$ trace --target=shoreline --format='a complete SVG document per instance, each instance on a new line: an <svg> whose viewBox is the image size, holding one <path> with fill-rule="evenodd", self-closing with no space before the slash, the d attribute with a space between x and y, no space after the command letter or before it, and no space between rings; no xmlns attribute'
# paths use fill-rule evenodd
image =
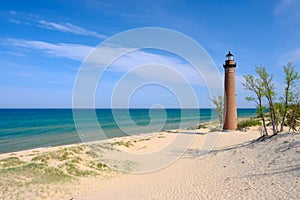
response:
<svg viewBox="0 0 300 200"><path fill-rule="evenodd" d="M5 199L60 199L137 199L144 198L145 191L150 194L149 199L173 198L195 199L195 196L207 199L224 198L228 195L238 197L245 193L237 193L241 188L248 187L243 181L244 174L260 174L290 164L297 165L296 155L300 150L295 144L300 141L299 133L294 134L281 133L273 139L258 143L254 142L260 135L258 126L249 128L246 132L242 131L222 132L218 131L210 132L208 128L192 130L174 130L167 132L152 133L113 138L106 140L44 148L38 148L10 153L0 154L0 169L1 173L0 194ZM248 178L248 182L255 184L248 189L251 195L259 194L257 189L272 179L272 184L279 184L283 181L291 184L298 180L297 176L287 176L284 171L284 178L280 175L269 175L254 181ZM191 142L186 146L174 146L168 149L169 145L175 142L177 138ZM226 189L227 193L211 192L214 187ZM299 188L293 187L292 197L297 196ZM156 154L160 156L146 158L147 155ZM272 194L263 194L264 197L273 198ZM207 141L212 139L214 140L211 147ZM299 150L287 151L294 146ZM271 164L275 158L275 163L279 162L279 166ZM227 181L238 177L238 181ZM283 153L271 153L275 150ZM232 188L223 188L229 184ZM280 193L279 197L283 197L285 193ZM163 163L167 158L170 162ZM159 151L167 147L166 151ZM172 182L166 181L171 178ZM127 157L123 156L125 151ZM283 163L282 159L288 161Z"/></svg>
<svg viewBox="0 0 300 200"><path fill-rule="evenodd" d="M195 126L184 129L177 129L163 130L159 132L145 133L141 133L133 135L124 136L120 136L111 138L107 138L102 140L98 140L87 142L76 143L70 144L66 144L55 146L50 146L33 148L16 151L7 152L1 153L0 151L0 158L1 160L1 155L12 154L16 153L20 153L30 151L39 151L43 152L43 149L52 149L57 150L60 148L76 146L81 145L91 144L101 142L109 141L115 139L130 137L135 136L155 134L163 132L174 133L176 133L180 131L194 131L198 129L194 128L195 127L201 125L208 125L215 124L218 122L214 121L207 121L195 125ZM208 133L206 132L202 133L204 134ZM246 119L248 118L244 118L242 119ZM193 129L188 129L191 128ZM200 130L199 128L198 130ZM205 128L204 130L206 130Z"/></svg>
<svg viewBox="0 0 300 200"><path fill-rule="evenodd" d="M22 150L18 151L14 151L10 152L0 153L0 159L6 158L10 156L18 156L16 155L22 156L27 155L31 153L42 153L55 151L60 150L64 148L68 148L78 146L84 145L88 145L100 143L105 143L113 141L125 139L133 137L142 137L153 136L157 134L164 133L170 133L174 134L182 132L187 132L195 134L202 134L202 135L206 134L210 132L222 132L221 130L217 130L216 127L218 127L218 121L214 120L212 121L208 121L200 123L188 128L184 129L174 129L159 131L161 132L143 133L134 135L124 136L109 138L102 140L94 140L96 141L78 143L61 145L56 146L42 147L35 148ZM253 117L242 117L244 118L239 118L239 121L250 119ZM196 127L200 127L201 128L196 128ZM235 130L238 131L240 130Z"/></svg>
<svg viewBox="0 0 300 200"><path fill-rule="evenodd" d="M19 151L36 148L45 148L65 145L81 143L80 136L78 136L73 120L72 110L65 110L56 111L52 109L41 109L32 111L24 111L16 108L12 113L8 110L2 112L0 116L5 121L1 121L2 126L0 132L0 149L1 154L6 153ZM97 111L100 121L103 122L104 130L108 137L115 137L126 136L126 133L123 134L111 119L113 117L110 110L106 109L105 111ZM180 109L168 109L168 120L164 128L166 130L179 128L179 123L177 118L180 117ZM200 110L201 116L197 119L193 117L190 121L188 119L182 119L186 122L192 122L188 124L184 128L195 125L198 123L204 123L212 120L206 115L211 115L212 109ZM148 122L149 113L145 111L133 109L133 119L139 119L139 125L141 125ZM247 115L251 115L255 113L255 109L240 109L241 116ZM130 134L140 134L141 130L138 127L134 128L126 127ZM88 129L94 126L89 123L89 114L86 119L86 124L83 122ZM189 114L193 115L195 109L188 109L193 111ZM149 128L143 132L145 133L149 132ZM154 117L160 119L160 116L155 116ZM99 117L104 115L108 117Z"/></svg>

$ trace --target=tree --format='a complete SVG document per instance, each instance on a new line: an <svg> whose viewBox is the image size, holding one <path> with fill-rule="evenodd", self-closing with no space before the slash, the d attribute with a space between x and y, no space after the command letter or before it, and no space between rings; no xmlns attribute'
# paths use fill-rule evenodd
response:
<svg viewBox="0 0 300 200"><path fill-rule="evenodd" d="M262 85L261 84L263 93L266 98L268 102L268 107L270 114L270 118L272 126L273 134L277 134L278 132L278 122L274 106L274 100L276 95L275 90L275 86L273 82L273 78L272 75L269 75L265 68L266 67L260 66L258 67L256 67L255 72L259 75Z"/></svg>
<svg viewBox="0 0 300 200"><path fill-rule="evenodd" d="M210 98L211 102L213 103L215 107L214 109L216 110L218 117L221 128L223 124L223 114L224 104L224 100L223 96L215 96L217 97Z"/></svg>
<svg viewBox="0 0 300 200"><path fill-rule="evenodd" d="M300 114L300 102L297 96L297 99L296 99L294 104L290 105L289 105L291 109L290 109L288 113L287 111L286 119L287 117L286 122L287 126L288 124L289 130L289 131L294 130L292 131L297 131L297 129L296 128L298 124L299 126ZM298 131L300 131L300 127L299 129Z"/></svg>
<svg viewBox="0 0 300 200"><path fill-rule="evenodd" d="M269 135L268 134L266 126L265 118L264 114L265 108L263 105L263 99L264 95L263 88L263 84L260 78L254 78L254 76L250 75L245 75L244 77L246 82L244 83L243 84L243 85L245 88L246 89L253 92L256 96L256 97L249 96L245 98L249 101L254 101L256 104L257 112L258 116L262 119L263 125L264 130L262 135L265 136Z"/></svg>
<svg viewBox="0 0 300 200"><path fill-rule="evenodd" d="M285 75L285 85L284 96L285 97L281 98L282 104L282 115L280 131L283 131L284 123L285 125L285 120L288 109L289 104L293 102L295 98L298 94L296 93L299 93L295 91L296 87L296 80L300 78L300 75L299 77L298 72L295 71L295 67L294 65L293 67L291 62L288 62L287 66L283 66L284 71Z"/></svg>

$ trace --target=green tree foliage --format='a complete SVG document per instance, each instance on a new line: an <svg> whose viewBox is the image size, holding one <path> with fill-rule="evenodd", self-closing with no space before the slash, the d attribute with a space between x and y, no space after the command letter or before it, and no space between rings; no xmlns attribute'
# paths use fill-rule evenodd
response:
<svg viewBox="0 0 300 200"><path fill-rule="evenodd" d="M280 98L281 102L281 106L279 109L280 113L282 114L280 131L283 131L283 129L285 122L286 115L289 109L289 104L295 103L294 102L294 100L299 96L299 92L297 91L296 82L300 77L298 74L299 73L295 71L295 67L294 65L293 67L291 62L288 62L287 66L283 66L284 71L285 75L285 83L284 96Z"/></svg>
<svg viewBox="0 0 300 200"><path fill-rule="evenodd" d="M266 115L264 113L265 109L263 102L264 98L266 101L268 110L273 132L273 134L283 131L284 125L288 125L291 129L295 130L299 123L300 113L299 91L297 87L297 80L300 80L300 76L299 76L291 62L286 65L288 66L283 66L285 77L285 85L284 92L283 96L279 98L281 102L275 102L276 98L275 87L273 80L273 76L269 74L263 66L256 67L255 71L258 76L259 77L255 78L251 75L244 76L246 82L243 85L247 90L252 91L255 95L255 97L246 97L246 99L250 101L254 101L256 104L258 116L262 119L266 135L268 135L265 122ZM278 127L280 123L280 131Z"/></svg>
<svg viewBox="0 0 300 200"><path fill-rule="evenodd" d="M265 116L264 114L265 108L263 104L264 93L263 88L263 83L260 78L254 78L254 76L250 75L246 75L244 77L245 79L245 83L243 83L244 88L254 93L255 96L249 96L245 98L248 99L246 100L255 102L258 116L262 119L264 131L262 133L263 136L269 135L266 127Z"/></svg>
<svg viewBox="0 0 300 200"><path fill-rule="evenodd" d="M297 130L296 127L300 125L300 101L298 100L297 99L297 104L289 105L289 109L290 108L288 112L287 111L286 119L286 123L289 128L289 131L294 130L292 131L297 131ZM298 131L300 131L300 127L299 129Z"/></svg>
<svg viewBox="0 0 300 200"><path fill-rule="evenodd" d="M268 109L270 113L270 118L272 126L273 134L277 134L278 132L278 122L274 105L274 101L276 96L275 90L275 86L273 80L273 76L268 74L268 73L265 68L266 67L260 66L258 67L256 67L255 71L258 75L261 81L262 85L261 84L262 88L263 94L266 98L268 102Z"/></svg>
<svg viewBox="0 0 300 200"><path fill-rule="evenodd" d="M220 125L221 127L223 124L223 114L224 104L224 100L223 96L217 96L215 97L214 97L210 99L213 104L214 104L215 108L214 108L217 113Z"/></svg>

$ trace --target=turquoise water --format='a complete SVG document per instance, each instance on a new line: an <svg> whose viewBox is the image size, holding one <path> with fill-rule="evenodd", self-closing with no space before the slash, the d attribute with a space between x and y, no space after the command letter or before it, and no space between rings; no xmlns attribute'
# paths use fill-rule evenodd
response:
<svg viewBox="0 0 300 200"><path fill-rule="evenodd" d="M215 113L210 109L154 109L150 111L147 109L129 109L131 110L119 109L114 110L108 109L96 109L96 120L105 136L99 136L99 127L95 126L93 119L93 110L75 110L81 115L76 118L77 128L75 125L72 109L0 109L0 153L10 152L34 148L54 146L91 141L101 139L125 136L135 134L180 128L186 128L201 122L210 121L211 118L216 119ZM238 117L248 117L255 116L256 109L238 109ZM85 137L91 133L94 137ZM129 116L125 114L129 112Z"/></svg>

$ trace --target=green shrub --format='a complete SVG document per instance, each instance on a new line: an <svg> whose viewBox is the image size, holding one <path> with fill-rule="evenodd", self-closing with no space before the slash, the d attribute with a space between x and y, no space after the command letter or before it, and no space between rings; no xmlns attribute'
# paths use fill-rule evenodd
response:
<svg viewBox="0 0 300 200"><path fill-rule="evenodd" d="M259 120L249 119L245 119L247 120L243 120L238 123L238 127L239 129L249 127L255 126L259 126L262 125L261 121Z"/></svg>
<svg viewBox="0 0 300 200"><path fill-rule="evenodd" d="M203 129L201 128L205 129L208 128L207 124L199 124L197 128L198 129Z"/></svg>

